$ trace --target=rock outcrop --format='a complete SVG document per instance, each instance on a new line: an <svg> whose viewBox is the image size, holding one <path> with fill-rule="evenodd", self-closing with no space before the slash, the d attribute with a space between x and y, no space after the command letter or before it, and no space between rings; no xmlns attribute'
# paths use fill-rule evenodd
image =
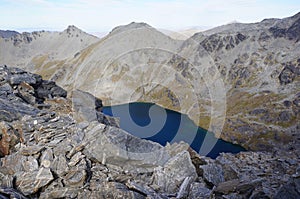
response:
<svg viewBox="0 0 300 199"><path fill-rule="evenodd" d="M222 154L215 160L200 156L185 143L176 143L165 147L153 142L137 138L118 128L104 123L98 120L92 121L83 120L79 122L74 119L71 99L66 98L65 92L58 92L62 95L53 95L52 90L47 88L49 95L41 101L27 101L14 94L18 90L18 86L24 83L32 86L34 90L39 88L35 83L46 81L33 74L15 68L1 67L2 82L5 93L0 98L10 107L27 107L27 111L15 110L16 117L12 117L8 120L1 119L1 132L0 185L0 198L154 198L274 198L280 198L284 196L291 198L296 198L300 196L299 185L299 156L291 153L286 157L276 153L262 152L242 152L238 154ZM15 71L28 77L18 84L11 85L10 78ZM36 94L30 90L24 90L24 95L31 95L37 99ZM90 96L93 102L91 108L95 110L95 99L89 94L81 92ZM1 118L6 118L6 113L0 112ZM100 107L101 103L97 100L96 107ZM63 90L59 87L55 86L56 90ZM43 88L42 84L38 84Z"/></svg>
<svg viewBox="0 0 300 199"><path fill-rule="evenodd" d="M3 38L8 38L18 35L19 33L15 31L5 30L6 31L0 30L0 37Z"/></svg>

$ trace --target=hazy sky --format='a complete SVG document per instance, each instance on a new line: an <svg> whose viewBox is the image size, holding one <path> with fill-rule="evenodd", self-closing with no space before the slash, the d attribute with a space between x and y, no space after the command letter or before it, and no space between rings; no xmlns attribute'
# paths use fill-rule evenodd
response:
<svg viewBox="0 0 300 199"><path fill-rule="evenodd" d="M88 32L96 32L109 31L117 25L127 24L133 21L138 22L145 22L156 28L176 30L194 26L207 26L212 27L225 24L233 21L246 22L255 22L260 21L265 18L280 18L293 15L300 11L300 0L197 0L97 0L0 0L0 29L4 30L8 29L12 29L20 31L28 31L44 29L47 30L63 30L69 25L74 25Z"/></svg>

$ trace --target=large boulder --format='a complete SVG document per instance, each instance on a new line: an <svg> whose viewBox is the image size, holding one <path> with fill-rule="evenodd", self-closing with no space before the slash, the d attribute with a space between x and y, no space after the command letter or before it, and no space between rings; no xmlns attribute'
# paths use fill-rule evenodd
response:
<svg viewBox="0 0 300 199"><path fill-rule="evenodd" d="M162 166L155 168L153 176L154 180L154 184L158 186L159 187L161 192L165 192L171 194L178 192L181 184L183 183L186 178L191 178L190 183L194 181L196 179L197 175L196 170L193 164L192 163L189 153L187 151L183 151L170 159L168 161L164 166Z"/></svg>
<svg viewBox="0 0 300 199"><path fill-rule="evenodd" d="M119 127L119 122L118 118L112 117L105 115L101 112L103 106L102 101L91 94L77 89L78 90L73 90L71 94L73 113L73 117L79 122L86 121L90 122L95 121L97 121L104 124L112 126Z"/></svg>
<svg viewBox="0 0 300 199"><path fill-rule="evenodd" d="M160 144L150 141L144 140L140 138L135 137L121 129L114 127L110 126L106 126L103 124L98 124L89 129L86 130L84 142L86 146L83 152L86 155L90 158L99 162L103 164L119 166L124 170L129 170L133 171L142 172L152 171L155 167L164 165L165 162L169 159L169 155L164 148Z"/></svg>

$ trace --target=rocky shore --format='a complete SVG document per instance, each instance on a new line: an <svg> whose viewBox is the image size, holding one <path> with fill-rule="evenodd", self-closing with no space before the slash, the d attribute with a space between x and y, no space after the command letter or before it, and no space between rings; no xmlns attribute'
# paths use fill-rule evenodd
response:
<svg viewBox="0 0 300 199"><path fill-rule="evenodd" d="M184 143L177 143L163 147L156 143L135 137L119 128L117 119L105 116L101 112L102 102L88 93L76 90L67 98L67 92L52 81L43 80L40 76L15 68L0 66L0 73L0 168L0 198L158 198L228 198L235 199L250 198L254 199L263 198L300 198L300 179L299 154L293 151L289 152L280 151L274 152L242 152L235 155L228 153L224 153L214 160L207 157L200 156Z"/></svg>

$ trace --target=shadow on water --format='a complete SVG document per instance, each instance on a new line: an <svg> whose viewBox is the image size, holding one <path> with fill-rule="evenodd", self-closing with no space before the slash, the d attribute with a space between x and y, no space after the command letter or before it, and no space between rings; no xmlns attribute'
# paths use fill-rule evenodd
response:
<svg viewBox="0 0 300 199"><path fill-rule="evenodd" d="M216 158L221 152L237 153L241 151L246 151L243 147L215 138L213 133L209 132L202 128L195 125L192 120L189 119L188 116L171 110L165 109L153 103L144 103L136 102L127 104L113 106L103 107L103 113L110 116L119 117L120 119L120 127L135 136L160 143L160 144L165 146L167 142L171 143L183 141L187 142L195 151L199 152L204 140L206 141L216 143L208 154L199 154L201 155L205 155L212 158Z"/></svg>

